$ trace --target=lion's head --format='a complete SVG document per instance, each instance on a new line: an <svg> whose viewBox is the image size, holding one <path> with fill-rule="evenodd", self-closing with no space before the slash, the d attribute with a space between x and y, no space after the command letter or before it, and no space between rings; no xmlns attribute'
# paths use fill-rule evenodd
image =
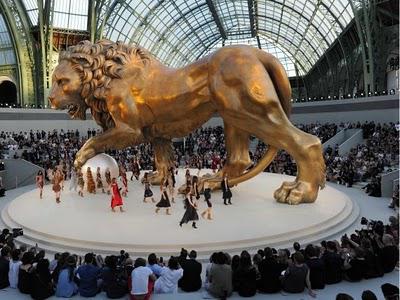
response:
<svg viewBox="0 0 400 300"><path fill-rule="evenodd" d="M88 107L85 101L81 94L82 90L82 83L80 75L71 62L64 60L63 59L55 69L52 76L52 86L49 95L49 101L53 109L68 109L68 114L74 119L86 119L86 111Z"/></svg>
<svg viewBox="0 0 400 300"><path fill-rule="evenodd" d="M59 57L59 64L55 69L52 76L53 83L49 95L49 101L53 109L67 109L71 117L75 119L86 119L86 110L90 108L94 119L104 130L114 127L114 122L108 111L106 103L106 98L107 92L113 79L121 79L127 74L140 74L139 70L143 69L146 64L150 59L148 53L142 49L134 46L130 46L119 42L115 43L108 40L102 40L96 43L92 43L89 41L83 41L61 53Z"/></svg>

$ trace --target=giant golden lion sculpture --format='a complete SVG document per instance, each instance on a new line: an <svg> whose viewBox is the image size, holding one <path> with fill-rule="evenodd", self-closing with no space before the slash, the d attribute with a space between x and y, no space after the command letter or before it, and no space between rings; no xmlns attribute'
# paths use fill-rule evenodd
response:
<svg viewBox="0 0 400 300"><path fill-rule="evenodd" d="M298 166L298 173L294 182L284 182L274 195L278 202L293 204L316 201L319 188L325 184L325 167L319 139L294 127L289 120L291 91L290 84L282 66L276 58L266 52L247 46L233 46L225 47L185 67L177 69L167 67L142 48L121 43L102 40L96 43L84 41L60 54L58 66L54 69L49 100L54 109L67 109L73 119L85 119L88 107L94 119L103 128L103 133L89 139L78 152L75 159L75 166L80 167L90 158L109 149L121 149L144 142L151 142L155 152L155 164L159 174L152 180L159 181L167 174L168 169L172 164L171 138L186 136L217 113L222 117L224 124L227 159L222 171L228 175L232 186L253 177L265 169L274 158L278 149L283 149L293 156ZM264 156L252 169L248 151L250 134L270 145ZM221 174L209 179L214 188L218 187Z"/></svg>

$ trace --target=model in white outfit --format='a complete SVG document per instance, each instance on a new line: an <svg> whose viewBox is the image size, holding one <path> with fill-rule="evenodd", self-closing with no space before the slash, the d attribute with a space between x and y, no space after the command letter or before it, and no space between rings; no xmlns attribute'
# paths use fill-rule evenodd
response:
<svg viewBox="0 0 400 300"><path fill-rule="evenodd" d="M74 168L72 168L71 171L71 176L70 180L69 191L74 191L76 192L78 187L78 183L77 176L76 172Z"/></svg>

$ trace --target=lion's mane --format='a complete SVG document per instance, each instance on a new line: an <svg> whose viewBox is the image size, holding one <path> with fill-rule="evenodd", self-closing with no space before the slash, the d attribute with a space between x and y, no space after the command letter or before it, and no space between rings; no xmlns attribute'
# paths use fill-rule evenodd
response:
<svg viewBox="0 0 400 300"><path fill-rule="evenodd" d="M59 63L64 60L71 62L74 69L79 73L82 83L82 87L81 96L85 103L84 111L89 107L94 119L104 130L115 126L114 122L107 108L106 101L106 94L112 80L122 78L128 64L134 60L143 63L144 67L150 60L150 56L148 52L139 47L127 45L120 42L114 43L108 40L101 40L95 43L88 41L82 41L76 45L68 48L68 51L62 52L59 57Z"/></svg>

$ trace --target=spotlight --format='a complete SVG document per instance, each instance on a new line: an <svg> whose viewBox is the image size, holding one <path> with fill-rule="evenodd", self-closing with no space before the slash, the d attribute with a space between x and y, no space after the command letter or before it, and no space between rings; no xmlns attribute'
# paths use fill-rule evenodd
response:
<svg viewBox="0 0 400 300"><path fill-rule="evenodd" d="M328 99L331 99L331 96L329 94Z"/></svg>
<svg viewBox="0 0 400 300"><path fill-rule="evenodd" d="M364 95L363 91L361 94L362 98Z"/></svg>

